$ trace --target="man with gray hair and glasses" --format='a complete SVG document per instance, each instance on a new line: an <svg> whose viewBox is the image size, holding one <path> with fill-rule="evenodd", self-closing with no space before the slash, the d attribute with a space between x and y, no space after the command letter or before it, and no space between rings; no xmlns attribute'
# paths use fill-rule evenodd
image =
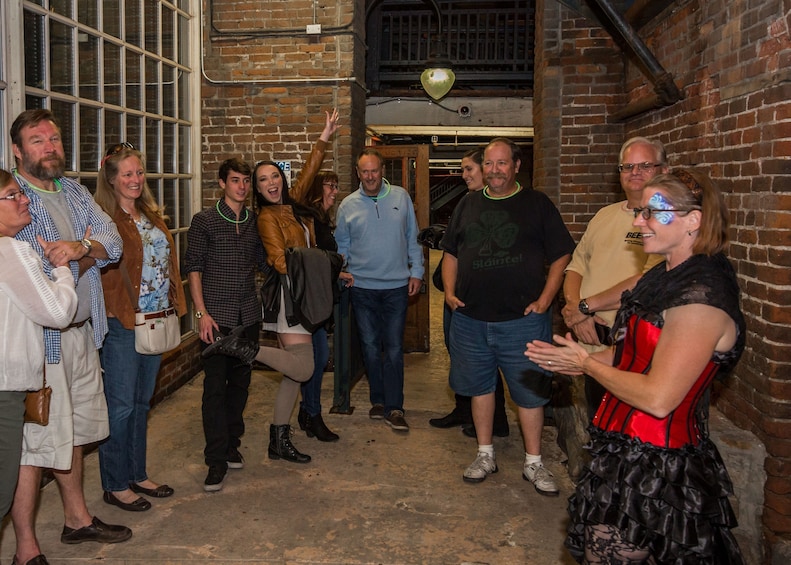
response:
<svg viewBox="0 0 791 565"><path fill-rule="evenodd" d="M662 257L646 254L643 249L640 231L631 226L634 219L633 209L639 207L644 185L657 174L668 172L667 158L662 142L641 137L632 137L621 146L618 168L620 180L626 199L601 208L589 223L566 269L563 290L566 303L562 311L564 322L589 352L600 351L609 345L608 329L612 326L623 290L633 287L642 274L659 262ZM592 378L585 376L585 395L588 420L594 415L605 389ZM575 473L570 457L569 470L573 477Z"/></svg>

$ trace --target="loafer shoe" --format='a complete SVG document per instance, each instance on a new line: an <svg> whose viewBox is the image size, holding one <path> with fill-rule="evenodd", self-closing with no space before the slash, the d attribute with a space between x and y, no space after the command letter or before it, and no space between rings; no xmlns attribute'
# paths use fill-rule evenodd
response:
<svg viewBox="0 0 791 565"><path fill-rule="evenodd" d="M445 429L464 425L466 423L455 408L454 410L445 416L440 418L433 418L429 420L429 425L436 428Z"/></svg>
<svg viewBox="0 0 791 565"><path fill-rule="evenodd" d="M29 560L24 564L19 562L15 555L12 560L12 565L49 565L49 564L46 558L43 554L39 554L39 555Z"/></svg>
<svg viewBox="0 0 791 565"><path fill-rule="evenodd" d="M164 498L172 496L175 490L167 485L160 485L154 489L145 488L135 483L129 483L129 486L132 491L138 494L143 494L155 498Z"/></svg>
<svg viewBox="0 0 791 565"><path fill-rule="evenodd" d="M123 502L111 492L105 491L103 495L103 499L105 503L113 505L127 511L137 512L146 511L151 508L151 503L140 496L135 500L129 503Z"/></svg>
<svg viewBox="0 0 791 565"><path fill-rule="evenodd" d="M369 411L369 418L379 420L385 418L385 413L384 406L380 404L374 404Z"/></svg>
<svg viewBox="0 0 791 565"><path fill-rule="evenodd" d="M85 542L112 543L118 543L123 542L132 537L132 530L125 526L106 524L94 516L90 525L78 529L74 529L64 526L61 536L61 542L67 544L77 544Z"/></svg>

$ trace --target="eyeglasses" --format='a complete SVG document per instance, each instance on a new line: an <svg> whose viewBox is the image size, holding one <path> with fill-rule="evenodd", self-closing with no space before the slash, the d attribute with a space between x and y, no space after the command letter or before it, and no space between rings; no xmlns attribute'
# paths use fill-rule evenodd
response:
<svg viewBox="0 0 791 565"><path fill-rule="evenodd" d="M24 190L20 188L18 191L10 193L5 196L0 197L0 200L19 201L25 194Z"/></svg>
<svg viewBox="0 0 791 565"><path fill-rule="evenodd" d="M643 219L647 220L651 219L652 215L664 212L676 213L681 212L690 212L696 208L678 209L659 209L647 207L643 208L633 208L634 217L637 218L640 214Z"/></svg>
<svg viewBox="0 0 791 565"><path fill-rule="evenodd" d="M111 146L108 149L105 156L107 157L111 156L120 152L124 149L128 149L135 150L135 146L129 142L122 142Z"/></svg>
<svg viewBox="0 0 791 565"><path fill-rule="evenodd" d="M328 187L333 190L338 190L339 187L337 183L327 182L323 183L324 188L325 187Z"/></svg>
<svg viewBox="0 0 791 565"><path fill-rule="evenodd" d="M631 163L622 163L617 166L619 172L632 172L636 168L642 172L646 172L659 167L664 166L660 163L656 164L648 162L638 163L639 164Z"/></svg>

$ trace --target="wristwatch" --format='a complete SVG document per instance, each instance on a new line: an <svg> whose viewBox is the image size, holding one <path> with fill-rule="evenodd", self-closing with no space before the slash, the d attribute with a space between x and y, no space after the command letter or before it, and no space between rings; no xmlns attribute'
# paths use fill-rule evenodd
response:
<svg viewBox="0 0 791 565"><path fill-rule="evenodd" d="M90 253L92 248L92 242L88 239L84 238L80 240L80 244L86 249L86 256L91 254Z"/></svg>
<svg viewBox="0 0 791 565"><path fill-rule="evenodd" d="M587 303L586 298L585 300L584 298L579 301L578 308L581 313L588 316L593 316L595 313L591 311Z"/></svg>
<svg viewBox="0 0 791 565"><path fill-rule="evenodd" d="M204 313L203 311L199 310L194 313L196 319L200 319L203 317Z"/></svg>

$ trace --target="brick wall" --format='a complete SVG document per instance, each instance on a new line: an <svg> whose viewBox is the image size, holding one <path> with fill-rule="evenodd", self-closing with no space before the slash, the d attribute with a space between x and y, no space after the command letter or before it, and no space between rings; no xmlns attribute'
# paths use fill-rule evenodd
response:
<svg viewBox="0 0 791 565"><path fill-rule="evenodd" d="M536 91L534 100L536 135L536 185L553 196L559 190L559 208L577 238L596 209L621 197L615 168L619 145L634 134L659 138L667 147L671 166L694 165L706 168L722 189L731 212L730 256L738 273L748 325L747 349L735 372L715 395L718 408L734 423L758 436L767 447L765 498L763 520L767 562L779 563L791 554L791 347L788 300L791 289L791 133L791 13L778 2L680 1L638 31L640 36L683 93L684 99L670 106L649 111L618 123L612 116L627 105L652 94L653 88L631 58L623 54L598 24L553 1L539 0L537 15Z"/></svg>
<svg viewBox="0 0 791 565"><path fill-rule="evenodd" d="M316 7L315 16L323 31L321 35L306 35L306 24L314 24L314 5L312 0L267 1L250 0L238 2L204 2L203 67L205 74L201 90L202 170L202 205L211 205L220 195L217 174L220 163L229 157L241 157L252 164L261 159L291 160L293 172L298 173L325 124L324 111L337 106L341 114L341 126L331 141L323 167L335 171L341 179L341 193L349 193L353 182L352 158L365 144L365 97L364 82L365 48L363 43L364 1L345 0ZM202 370L197 337L193 336L164 356L153 403L161 401Z"/></svg>
<svg viewBox="0 0 791 565"><path fill-rule="evenodd" d="M306 25L314 23L314 2L309 0L259 2L251 0L238 2L209 2L204 18L206 25L203 45L205 75L202 92L203 188L204 204L208 205L218 196L217 173L220 162L236 155L252 163L262 159L290 160L295 174L300 170L313 144L323 129L326 110L337 107L341 114L341 127L332 140L323 167L337 172L347 192L352 182L351 154L364 138L364 124L353 121L352 115L364 115L364 46L362 42L363 2L349 0L315 6L315 22L322 26L321 35L306 35Z"/></svg>
<svg viewBox="0 0 791 565"><path fill-rule="evenodd" d="M338 107L341 125L331 140L322 167L339 174L341 196L351 192L353 179L352 156L362 148L365 138L365 92L364 85L365 47L363 41L364 1L347 0L318 6L311 0L261 2L250 0L238 2L213 2L213 11L208 9L204 17L204 76L201 95L203 206L211 205L222 194L216 178L220 163L229 157L240 157L252 165L259 160L291 161L292 181L302 168L325 123L325 111ZM322 34L306 35L306 25L321 24ZM196 342L193 355L199 350Z"/></svg>

